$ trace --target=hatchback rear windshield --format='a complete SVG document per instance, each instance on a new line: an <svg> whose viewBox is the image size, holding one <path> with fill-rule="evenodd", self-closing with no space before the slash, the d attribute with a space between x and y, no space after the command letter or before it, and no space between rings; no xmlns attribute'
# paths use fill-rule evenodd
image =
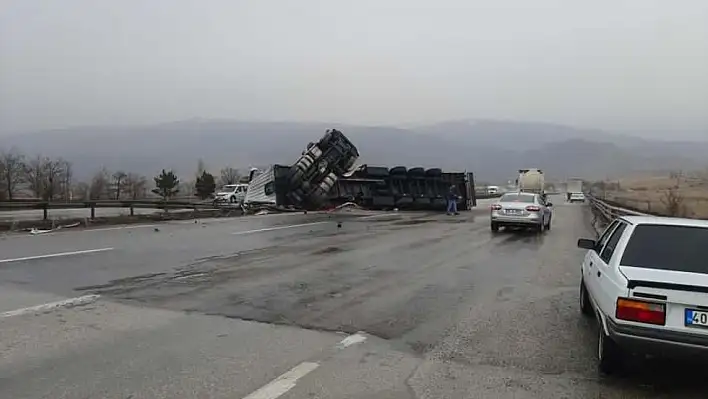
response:
<svg viewBox="0 0 708 399"><path fill-rule="evenodd" d="M639 225L634 230L625 250L620 264L624 266L708 274L708 228L664 225Z"/></svg>
<svg viewBox="0 0 708 399"><path fill-rule="evenodd" d="M514 194L506 194L501 197L500 202L515 202L530 203L534 203L534 196L532 195Z"/></svg>

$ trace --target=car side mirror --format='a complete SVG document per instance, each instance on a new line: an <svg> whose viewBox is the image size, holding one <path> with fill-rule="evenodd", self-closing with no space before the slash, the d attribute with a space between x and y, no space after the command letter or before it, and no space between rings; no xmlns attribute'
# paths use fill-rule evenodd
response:
<svg viewBox="0 0 708 399"><path fill-rule="evenodd" d="M596 241L591 239L586 239L582 238L577 240L577 247L583 249L591 250L595 249L596 245Z"/></svg>
<svg viewBox="0 0 708 399"><path fill-rule="evenodd" d="M553 204L549 202L547 204L548 207L553 207Z"/></svg>

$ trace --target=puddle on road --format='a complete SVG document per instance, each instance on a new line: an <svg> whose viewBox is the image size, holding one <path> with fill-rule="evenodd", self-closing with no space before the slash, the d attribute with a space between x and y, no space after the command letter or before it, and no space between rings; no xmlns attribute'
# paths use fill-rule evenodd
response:
<svg viewBox="0 0 708 399"><path fill-rule="evenodd" d="M397 221L391 224L397 225L401 225L406 226L411 225L415 225L434 222L436 220L428 219L412 219L408 220L405 220Z"/></svg>
<svg viewBox="0 0 708 399"><path fill-rule="evenodd" d="M339 247L330 246L316 251L312 252L313 255L321 255L339 253L345 251L345 250Z"/></svg>

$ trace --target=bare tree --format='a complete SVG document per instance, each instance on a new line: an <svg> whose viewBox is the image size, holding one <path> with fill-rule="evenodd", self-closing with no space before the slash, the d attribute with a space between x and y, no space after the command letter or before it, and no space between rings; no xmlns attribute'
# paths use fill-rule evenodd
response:
<svg viewBox="0 0 708 399"><path fill-rule="evenodd" d="M662 204L664 205L666 210L667 216L676 217L680 217L687 216L687 209L684 203L684 198L680 193L678 187L672 187L667 190L664 195L661 199Z"/></svg>
<svg viewBox="0 0 708 399"><path fill-rule="evenodd" d="M196 178L200 177L206 169L206 167L204 162L201 158L200 160L199 158L197 166L197 171L195 177Z"/></svg>
<svg viewBox="0 0 708 399"><path fill-rule="evenodd" d="M109 172L104 168L103 168L93 176L89 188L89 200L98 200L102 199L105 195L109 193Z"/></svg>
<svg viewBox="0 0 708 399"><path fill-rule="evenodd" d="M227 167L220 170L220 184L222 185L231 184L235 184L239 182L240 176L239 171L236 169L231 167Z"/></svg>
<svg viewBox="0 0 708 399"><path fill-rule="evenodd" d="M133 173L129 173L125 179L125 192L129 195L131 199L135 200L140 198L144 198L147 194L147 179L143 176L138 175Z"/></svg>
<svg viewBox="0 0 708 399"><path fill-rule="evenodd" d="M2 187L8 199L12 200L19 184L23 183L25 176L24 171L25 173L24 155L20 153L17 149L10 149L12 150L0 154L0 179Z"/></svg>
<svg viewBox="0 0 708 399"><path fill-rule="evenodd" d="M0 178L0 201L2 201L6 200L6 197L7 191L5 187L5 184L2 178ZM5 175L4 174L4 166L1 162L0 165L0 177Z"/></svg>
<svg viewBox="0 0 708 399"><path fill-rule="evenodd" d="M33 159L26 163L24 170L25 180L27 181L29 190L31 191L35 198L44 198L44 192L45 186L44 182L45 166L45 160L40 154Z"/></svg>
<svg viewBox="0 0 708 399"><path fill-rule="evenodd" d="M86 201L90 199L90 184L83 182L78 182L72 189L72 199L80 201Z"/></svg>
<svg viewBox="0 0 708 399"><path fill-rule="evenodd" d="M664 205L668 216L677 217L685 216L687 213L687 208L684 204L684 199L680 191L684 175L682 171L675 171L670 173L670 178L674 180L674 185L666 191L661 199L662 204Z"/></svg>
<svg viewBox="0 0 708 399"><path fill-rule="evenodd" d="M122 171L118 171L112 174L113 181L112 186L113 184L113 191L115 195L114 199L118 200L120 199L122 191L125 185L128 174Z"/></svg>
<svg viewBox="0 0 708 399"><path fill-rule="evenodd" d="M53 201L61 191L61 184L62 184L68 162L60 158L56 160L48 159L44 159L44 177L43 181L44 187L43 198L47 201Z"/></svg>
<svg viewBox="0 0 708 399"><path fill-rule="evenodd" d="M60 194L63 200L73 200L73 192L72 188L73 182L73 165L68 161L59 158L59 162L61 163L62 171L60 178Z"/></svg>

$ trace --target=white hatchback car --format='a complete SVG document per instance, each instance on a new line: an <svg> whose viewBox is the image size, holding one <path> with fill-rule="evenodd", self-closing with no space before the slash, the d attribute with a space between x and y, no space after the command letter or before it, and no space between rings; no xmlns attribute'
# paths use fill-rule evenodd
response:
<svg viewBox="0 0 708 399"><path fill-rule="evenodd" d="M708 221L647 216L626 216L613 221L597 240L578 239L578 247L588 250L581 266L582 276L580 284L580 306L583 314L596 317L599 323L598 352L600 371L611 373L621 366L624 353L632 352L665 356L683 356L708 355Z"/></svg>

